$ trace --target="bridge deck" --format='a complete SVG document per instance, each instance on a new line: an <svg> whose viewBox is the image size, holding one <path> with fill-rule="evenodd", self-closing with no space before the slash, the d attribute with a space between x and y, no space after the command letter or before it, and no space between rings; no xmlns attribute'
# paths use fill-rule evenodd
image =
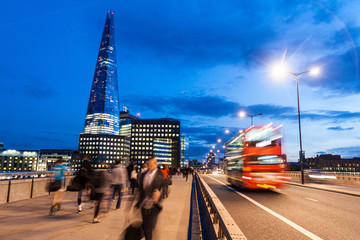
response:
<svg viewBox="0 0 360 240"><path fill-rule="evenodd" d="M76 214L77 206L77 193L71 193L69 192L65 194L62 206L64 210L56 213L56 216L48 216L49 208L52 200L52 196L39 197L0 205L0 239L107 239L119 239L125 227L125 217L133 202L134 196L128 192L124 194L120 211L115 210L115 203L112 204L112 209L107 213L104 212L107 203L102 204L103 208L98 218L103 222L93 225L92 220L94 209L90 209L90 202L85 202L85 210L80 214ZM173 176L173 185L169 187L170 191L169 197L164 200L163 204L164 208L160 215L154 237L154 239L186 239L188 226L190 205L191 183L191 178L186 183L182 176Z"/></svg>

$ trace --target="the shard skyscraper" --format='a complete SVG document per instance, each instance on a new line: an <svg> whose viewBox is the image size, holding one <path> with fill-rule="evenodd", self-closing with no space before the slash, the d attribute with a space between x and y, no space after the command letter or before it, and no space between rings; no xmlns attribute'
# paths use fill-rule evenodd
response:
<svg viewBox="0 0 360 240"><path fill-rule="evenodd" d="M114 13L108 11L107 14L96 64L87 110L84 130L79 137L79 153L73 157L72 165L72 169L78 170L84 160L91 160L92 164L94 168L103 168L115 163L117 161L124 163L128 162L130 151L130 142L128 137L120 136L119 131L120 116L119 115L119 98L117 73L114 26Z"/></svg>
<svg viewBox="0 0 360 240"><path fill-rule="evenodd" d="M84 132L86 134L106 134L119 135L119 99L117 75L116 54L115 46L114 23L114 14L108 12L106 18L99 51L90 94L86 116Z"/></svg>

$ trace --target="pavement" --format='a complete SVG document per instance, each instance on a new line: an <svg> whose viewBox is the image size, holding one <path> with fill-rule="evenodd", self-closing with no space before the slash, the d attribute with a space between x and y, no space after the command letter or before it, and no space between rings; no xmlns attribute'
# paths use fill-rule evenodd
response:
<svg viewBox="0 0 360 240"><path fill-rule="evenodd" d="M48 216L50 206L52 199L52 195L34 198L0 205L0 239L8 240L25 239L49 239L53 240L62 239L116 240L121 239L129 217L129 212L134 201L134 196L129 190L124 194L120 210L115 210L115 202L112 202L112 209L106 213L104 208L107 203L103 202L99 217L102 223L94 224L92 222L94 211L90 202L85 202L84 210L81 214L76 213L77 209L77 192L67 192L63 200L62 206L64 210L57 212L55 216ZM163 201L163 209L159 216L158 222L154 235L155 240L175 239L176 240L187 239L187 235L189 219L191 188L191 178L186 182L182 176L173 176L173 184L169 186L170 192L169 197Z"/></svg>

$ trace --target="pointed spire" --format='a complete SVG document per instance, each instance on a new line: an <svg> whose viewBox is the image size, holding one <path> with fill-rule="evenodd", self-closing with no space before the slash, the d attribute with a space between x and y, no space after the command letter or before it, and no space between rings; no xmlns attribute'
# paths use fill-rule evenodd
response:
<svg viewBox="0 0 360 240"><path fill-rule="evenodd" d="M114 15L108 11L106 17L97 60L88 106L85 124L84 133L99 134L109 134L118 135L119 127L119 99L117 73L114 27L113 23L114 21Z"/></svg>

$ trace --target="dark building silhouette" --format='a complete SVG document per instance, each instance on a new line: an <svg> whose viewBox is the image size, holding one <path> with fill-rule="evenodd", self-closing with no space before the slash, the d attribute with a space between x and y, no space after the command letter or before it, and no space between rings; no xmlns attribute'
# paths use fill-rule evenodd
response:
<svg viewBox="0 0 360 240"><path fill-rule="evenodd" d="M326 171L347 172L359 172L360 170L360 158L344 159L339 155L325 154L321 155L317 155L316 157L306 159L305 162L309 169L320 169Z"/></svg>

